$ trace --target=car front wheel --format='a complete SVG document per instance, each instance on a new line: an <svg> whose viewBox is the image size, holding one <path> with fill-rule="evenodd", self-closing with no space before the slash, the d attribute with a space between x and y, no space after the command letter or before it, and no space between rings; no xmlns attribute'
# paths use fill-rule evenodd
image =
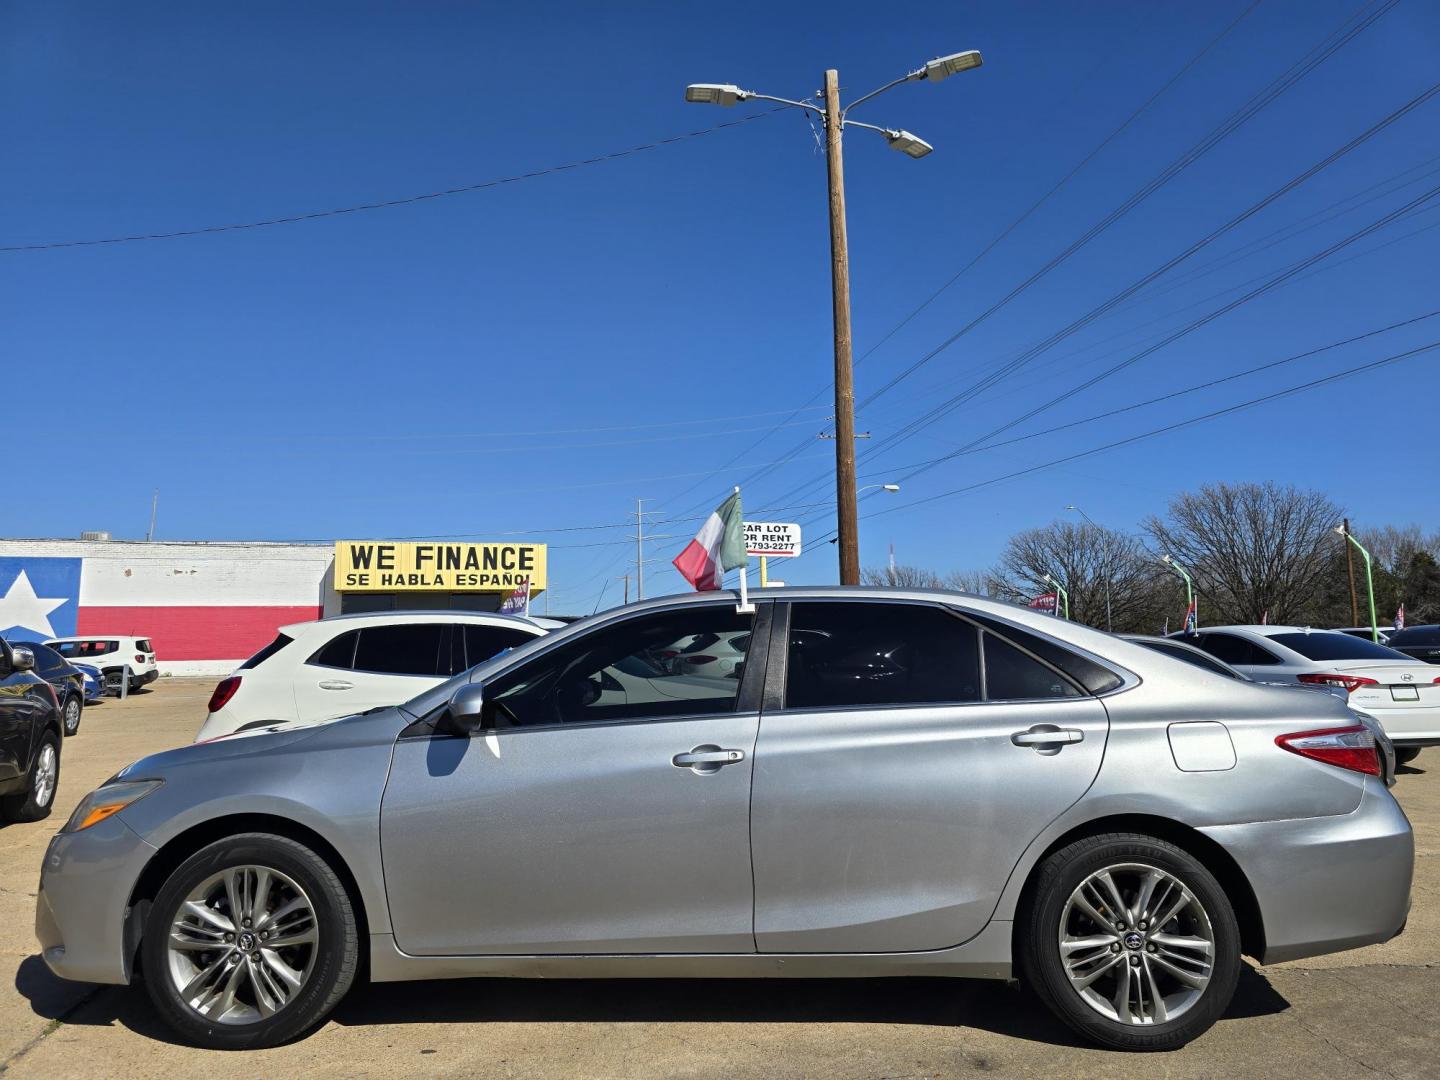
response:
<svg viewBox="0 0 1440 1080"><path fill-rule="evenodd" d="M1078 840L1045 859L1024 917L1021 964L1027 980L1052 1011L1083 1036L1103 1045L1123 1050L1170 1050L1182 1046L1206 1031L1231 1003L1240 968L1240 935L1233 908L1218 882L1198 860L1173 844L1141 834L1110 834Z"/></svg>
<svg viewBox="0 0 1440 1080"><path fill-rule="evenodd" d="M42 737L31 764L26 790L0 799L0 819L17 822L30 822L42 820L50 814L58 785L60 770L60 745L55 733L48 729Z"/></svg>
<svg viewBox="0 0 1440 1080"><path fill-rule="evenodd" d="M309 1031L335 1007L354 981L359 955L356 920L348 895L333 869L310 848L283 836L249 832L213 843L186 860L163 885L149 913L142 943L142 962L147 990L159 1013L188 1043L212 1049L249 1049L278 1045Z"/></svg>
<svg viewBox="0 0 1440 1080"><path fill-rule="evenodd" d="M72 695L66 699L62 712L64 732L67 737L75 735L78 731L80 724L82 712L82 702L78 696Z"/></svg>

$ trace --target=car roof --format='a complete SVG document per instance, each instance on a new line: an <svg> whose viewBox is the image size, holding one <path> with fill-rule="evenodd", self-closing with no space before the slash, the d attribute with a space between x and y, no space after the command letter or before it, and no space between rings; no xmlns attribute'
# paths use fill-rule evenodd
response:
<svg viewBox="0 0 1440 1080"><path fill-rule="evenodd" d="M46 643L55 643L76 642L100 640L139 640L148 638L148 634L120 634L99 633L95 634L48 638Z"/></svg>
<svg viewBox="0 0 1440 1080"><path fill-rule="evenodd" d="M1244 632L1266 637L1292 633L1313 634L1343 634L1340 630L1307 626L1265 624L1206 626L1199 627L1199 633L1212 632Z"/></svg>
<svg viewBox="0 0 1440 1080"><path fill-rule="evenodd" d="M352 627L398 623L436 622L457 624L498 625L511 624L528 629L557 629L568 624L556 620L489 612L461 611L446 609L413 609L405 610L340 614L279 627L279 632L291 637L313 632L315 627L338 625Z"/></svg>

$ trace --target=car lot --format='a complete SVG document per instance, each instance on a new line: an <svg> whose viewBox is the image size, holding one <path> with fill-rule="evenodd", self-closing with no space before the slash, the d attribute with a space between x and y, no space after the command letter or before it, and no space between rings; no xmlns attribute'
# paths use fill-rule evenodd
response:
<svg viewBox="0 0 1440 1080"><path fill-rule="evenodd" d="M209 1053L172 1045L143 994L63 983L36 958L32 929L35 886L44 845L82 795L135 757L194 738L212 681L165 679L129 699L88 713L80 738L66 741L55 813L45 822L0 829L0 941L9 978L0 1001L0 1059L14 1076L93 1076L95 1061L132 1075L245 1075L282 1070L320 1076L424 1073L507 1076L834 1076L1065 1075L1136 1064L1084 1046L1020 991L1000 984L935 980L803 981L436 982L360 988L319 1032L295 1045L250 1055ZM1171 1076L1254 1074L1328 1076L1370 1071L1396 1076L1431 1075L1440 1046L1429 1008L1440 967L1440 752L1431 750L1402 772L1396 792L1416 827L1417 861L1414 905L1407 934L1384 945L1246 973L1226 1020L1190 1047L1152 1062Z"/></svg>

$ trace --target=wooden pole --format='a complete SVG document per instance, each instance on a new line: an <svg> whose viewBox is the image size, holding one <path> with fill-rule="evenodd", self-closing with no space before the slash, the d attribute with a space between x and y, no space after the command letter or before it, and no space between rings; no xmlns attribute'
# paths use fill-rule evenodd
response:
<svg viewBox="0 0 1440 1080"><path fill-rule="evenodd" d="M832 68L824 73L824 86L829 214L832 257L832 300L833 304L837 521L840 584L859 585L858 527L854 429L853 349L852 345L849 276L842 152L842 130L840 110L838 72Z"/></svg>

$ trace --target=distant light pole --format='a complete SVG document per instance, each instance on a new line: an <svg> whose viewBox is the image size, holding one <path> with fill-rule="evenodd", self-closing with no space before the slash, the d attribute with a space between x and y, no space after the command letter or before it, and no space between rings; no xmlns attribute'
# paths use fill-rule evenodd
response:
<svg viewBox="0 0 1440 1080"><path fill-rule="evenodd" d="M685 89L686 101L727 106L748 100L763 100L811 111L820 117L826 130L831 248L834 353L837 531L841 585L860 583L854 439L853 347L851 333L849 267L841 137L845 125L882 133L891 147L915 159L928 155L934 147L908 131L883 128L846 119L849 110L904 82L922 80L934 82L983 64L981 52L973 50L936 58L920 68L852 101L849 106L841 107L838 72L834 69L825 71L823 89L815 95L825 106L746 91L733 84L692 84Z"/></svg>
<svg viewBox="0 0 1440 1080"><path fill-rule="evenodd" d="M1190 573L1169 555L1165 553L1160 560L1185 581L1187 600L1187 619L1192 606L1195 611L1195 625L1198 632L1198 608L1195 604L1193 582Z"/></svg>
<svg viewBox="0 0 1440 1080"><path fill-rule="evenodd" d="M1043 577L1044 582L1051 585L1055 590L1063 603L1063 617L1068 621L1070 618L1070 612L1068 592L1058 579L1047 572Z"/></svg>
<svg viewBox="0 0 1440 1080"><path fill-rule="evenodd" d="M1111 562L1110 541L1108 533L1095 523L1081 508L1072 504L1065 509L1077 512L1085 522L1100 533L1102 539L1105 563L1104 588L1106 610L1107 632L1113 632L1113 625L1111 603Z"/></svg>
<svg viewBox="0 0 1440 1080"><path fill-rule="evenodd" d="M1361 555L1364 561L1367 591L1370 615L1370 625L1372 632L1372 641L1379 645L1378 628L1373 583L1373 570L1371 554L1354 536L1348 529L1347 523L1335 528L1335 532L1346 539Z"/></svg>
<svg viewBox="0 0 1440 1080"><path fill-rule="evenodd" d="M872 489L879 489L893 493L900 491L900 485L896 483L886 483L884 484L871 484L858 488L856 494Z"/></svg>

